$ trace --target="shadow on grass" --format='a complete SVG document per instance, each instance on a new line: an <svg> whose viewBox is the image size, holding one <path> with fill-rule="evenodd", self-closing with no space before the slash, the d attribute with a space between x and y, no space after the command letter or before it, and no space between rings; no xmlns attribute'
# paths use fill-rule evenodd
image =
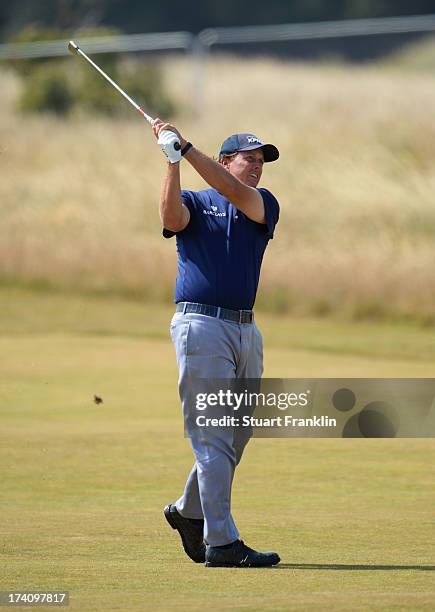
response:
<svg viewBox="0 0 435 612"><path fill-rule="evenodd" d="M282 569L305 570L330 570L353 571L357 570L386 571L394 570L395 571L435 571L435 565L374 565L352 564L320 564L308 563L304 564L300 563L280 563L280 564L269 569Z"/></svg>

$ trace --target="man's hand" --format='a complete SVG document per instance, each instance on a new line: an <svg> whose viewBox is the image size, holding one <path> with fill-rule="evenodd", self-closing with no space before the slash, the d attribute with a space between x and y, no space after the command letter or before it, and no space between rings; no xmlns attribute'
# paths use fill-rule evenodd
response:
<svg viewBox="0 0 435 612"><path fill-rule="evenodd" d="M158 139L161 131L164 130L174 132L177 136L180 142L182 148L188 143L183 137L176 127L169 123L164 122L159 118L155 118L153 125L153 131L156 138Z"/></svg>
<svg viewBox="0 0 435 612"><path fill-rule="evenodd" d="M170 163L178 163L181 159L181 150L186 142L176 128L171 124L162 122L158 117L153 124L153 131L157 139L159 144Z"/></svg>

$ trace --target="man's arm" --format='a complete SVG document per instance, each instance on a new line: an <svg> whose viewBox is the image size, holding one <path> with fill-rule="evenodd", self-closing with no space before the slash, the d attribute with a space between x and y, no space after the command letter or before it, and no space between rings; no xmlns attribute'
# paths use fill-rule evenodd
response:
<svg viewBox="0 0 435 612"><path fill-rule="evenodd" d="M180 163L168 163L168 166L161 193L159 211L163 227L173 232L178 232L182 230L188 225L190 218L190 213L188 209L182 202L181 197L180 174Z"/></svg>
<svg viewBox="0 0 435 612"><path fill-rule="evenodd" d="M253 221L264 224L265 222L265 213L263 199L261 195L256 189L245 184L225 169L223 165L210 158L194 147L193 147L186 153L185 157L188 161L208 184L224 195L237 208Z"/></svg>
<svg viewBox="0 0 435 612"><path fill-rule="evenodd" d="M219 163L210 158L194 147L193 147L186 153L185 158L208 184L224 195L228 200L249 218L258 223L265 224L265 213L263 199L260 193L254 188L244 184L230 173ZM153 128L156 135L163 129L174 131L180 138L181 149L188 143L172 125L156 120Z"/></svg>

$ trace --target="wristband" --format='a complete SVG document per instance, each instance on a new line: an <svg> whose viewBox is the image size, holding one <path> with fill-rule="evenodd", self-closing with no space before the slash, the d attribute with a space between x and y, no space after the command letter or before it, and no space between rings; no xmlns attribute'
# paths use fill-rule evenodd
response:
<svg viewBox="0 0 435 612"><path fill-rule="evenodd" d="M181 151L181 156L185 156L186 153L191 149L193 145L189 142L188 141Z"/></svg>

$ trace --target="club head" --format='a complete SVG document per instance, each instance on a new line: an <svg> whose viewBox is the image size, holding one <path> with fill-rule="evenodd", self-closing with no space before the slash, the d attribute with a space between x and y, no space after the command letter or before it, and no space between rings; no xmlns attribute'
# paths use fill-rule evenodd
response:
<svg viewBox="0 0 435 612"><path fill-rule="evenodd" d="M68 49L70 53L74 54L78 54L79 48L78 46L74 41L70 40L68 44Z"/></svg>

